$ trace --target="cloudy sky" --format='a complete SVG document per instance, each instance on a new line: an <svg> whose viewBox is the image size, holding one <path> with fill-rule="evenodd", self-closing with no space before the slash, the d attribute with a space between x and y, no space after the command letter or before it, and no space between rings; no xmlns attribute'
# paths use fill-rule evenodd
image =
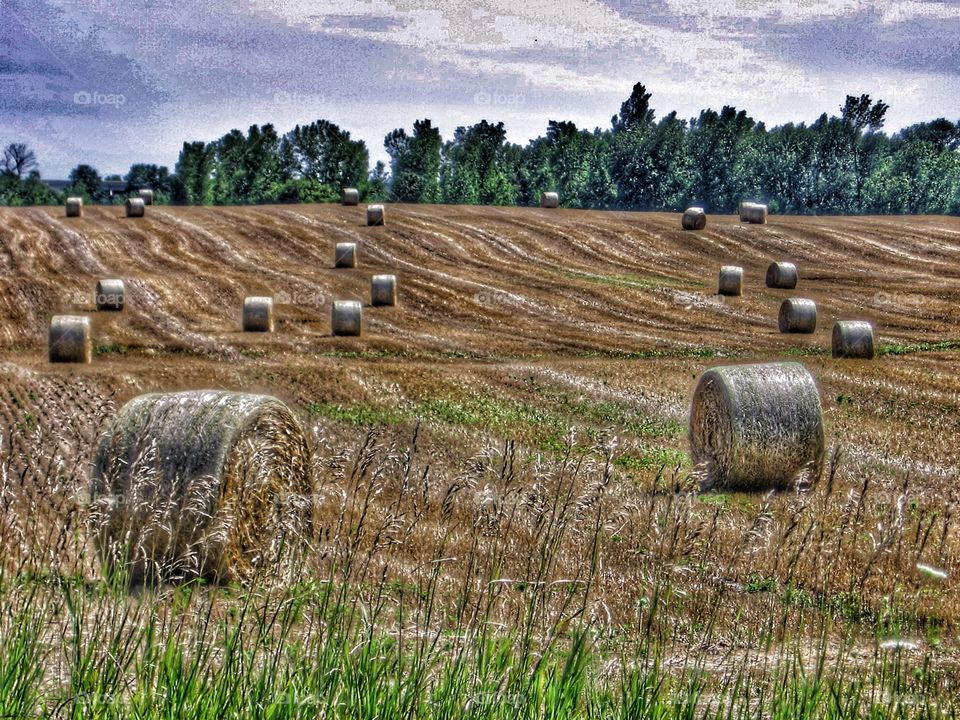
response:
<svg viewBox="0 0 960 720"><path fill-rule="evenodd" d="M769 124L814 119L823 111L836 112L846 94L866 92L889 103L888 130L938 116L960 119L960 0L140 0L0 0L0 142L25 141L36 150L45 177L63 177L79 162L93 163L103 173L124 173L133 161L174 165L183 140L212 140L234 127L271 122L281 131L318 118L332 120L367 142L373 159L384 159L383 136L395 127L410 127L416 118L430 116L448 138L456 127L485 119L505 121L510 139L519 143L543 133L549 119L569 119L584 127L606 126L637 80L648 85L658 117L674 109L689 118L703 108L734 104Z"/></svg>

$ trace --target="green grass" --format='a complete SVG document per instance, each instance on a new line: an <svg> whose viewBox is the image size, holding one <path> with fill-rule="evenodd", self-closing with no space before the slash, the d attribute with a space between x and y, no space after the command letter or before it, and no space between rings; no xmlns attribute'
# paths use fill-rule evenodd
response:
<svg viewBox="0 0 960 720"><path fill-rule="evenodd" d="M685 453L667 448L647 448L641 454L627 453L617 456L613 465L629 471L658 469L662 467L671 468L689 466L689 458Z"/></svg>
<svg viewBox="0 0 960 720"><path fill-rule="evenodd" d="M96 344L94 347L94 355L99 356L112 354L125 355L129 352L130 348L126 345L119 343L108 343L106 344Z"/></svg>
<svg viewBox="0 0 960 720"><path fill-rule="evenodd" d="M891 355L896 356L911 354L921 352L930 352L951 351L960 350L960 341L951 340L933 343L926 342L907 344L900 344L890 343L877 345L877 356Z"/></svg>
<svg viewBox="0 0 960 720"><path fill-rule="evenodd" d="M705 283L695 281L687 281L667 276L653 274L649 275L604 275L573 270L556 271L563 276L609 287L626 288L648 290L659 288L665 286L701 286Z"/></svg>

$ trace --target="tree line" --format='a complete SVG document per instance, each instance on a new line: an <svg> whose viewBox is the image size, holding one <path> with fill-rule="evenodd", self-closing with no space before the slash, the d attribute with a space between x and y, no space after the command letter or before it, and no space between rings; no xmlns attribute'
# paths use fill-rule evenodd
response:
<svg viewBox="0 0 960 720"><path fill-rule="evenodd" d="M507 142L505 124L483 121L456 129L447 141L429 119L417 120L411 130L396 128L383 139L390 163L377 162L371 170L367 145L330 121L319 120L281 135L271 124L231 131L213 142L184 142L173 174L160 165L135 164L124 178L128 188L153 187L159 202L206 205L337 201L342 187L358 187L364 201L509 205L534 205L544 189L558 191L562 207L677 211L700 204L709 212L732 212L742 199L765 201L776 214L960 213L960 125L943 118L910 126L891 135L882 132L888 105L867 95L848 96L836 115L823 114L814 122L767 127L733 106L706 110L688 121L672 112L658 119L650 105L651 95L639 82L606 129L585 130L568 121L549 121L545 134L521 146ZM28 148L10 145L0 175L0 204L32 204L63 201L41 182ZM78 194L90 202L106 202L103 181L92 166L82 164L72 171L65 195Z"/></svg>

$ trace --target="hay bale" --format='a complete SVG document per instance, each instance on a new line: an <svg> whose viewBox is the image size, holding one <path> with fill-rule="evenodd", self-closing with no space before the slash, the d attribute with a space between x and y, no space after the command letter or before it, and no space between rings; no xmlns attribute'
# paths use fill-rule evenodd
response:
<svg viewBox="0 0 960 720"><path fill-rule="evenodd" d="M360 196L358 189L354 188L343 188L341 191L341 204L345 206L358 206Z"/></svg>
<svg viewBox="0 0 960 720"><path fill-rule="evenodd" d="M50 363L78 363L89 364L92 359L92 338L90 321L88 317L80 316L68 316L56 315L51 318L48 334L48 357Z"/></svg>
<svg viewBox="0 0 960 720"><path fill-rule="evenodd" d="M540 203L542 208L549 208L553 209L559 207L559 197L557 192L550 191L541 193Z"/></svg>
<svg viewBox="0 0 960 720"><path fill-rule="evenodd" d="M356 243L349 243L343 242L341 243L336 243L335 250L335 268L357 268L357 247Z"/></svg>
<svg viewBox="0 0 960 720"><path fill-rule="evenodd" d="M97 311L122 311L124 308L125 296L125 288L123 280L117 279L105 279L97 282L96 287L95 303Z"/></svg>
<svg viewBox="0 0 960 720"><path fill-rule="evenodd" d="M718 290L718 295L731 296L738 296L742 295L743 268L738 266L722 266L719 271Z"/></svg>
<svg viewBox="0 0 960 720"><path fill-rule="evenodd" d="M138 192L138 197L143 200L145 206L149 206L154 204L154 191L151 189L140 189Z"/></svg>
<svg viewBox="0 0 960 720"><path fill-rule="evenodd" d="M742 222L746 222L747 220L745 213L745 206L748 204L742 201L738 205L738 210L739 220Z"/></svg>
<svg viewBox="0 0 960 720"><path fill-rule="evenodd" d="M832 354L833 358L873 359L875 355L874 327L868 321L839 321L834 324L832 335Z"/></svg>
<svg viewBox="0 0 960 720"><path fill-rule="evenodd" d="M127 198L125 205L126 217L133 218L144 217L145 213L145 204L142 198Z"/></svg>
<svg viewBox="0 0 960 720"><path fill-rule="evenodd" d="M91 475L91 523L99 555L109 566L125 566L133 582L201 577L217 580L246 580L259 568L274 568L281 545L295 546L309 526L310 492L308 445L296 418L280 400L267 396L219 391L194 391L169 394L148 394L133 399L120 409L99 441Z"/></svg>
<svg viewBox="0 0 960 720"><path fill-rule="evenodd" d="M395 306L397 302L397 283L395 275L387 275L374 275L371 280L371 306Z"/></svg>
<svg viewBox="0 0 960 720"><path fill-rule="evenodd" d="M798 272L797 268L793 263L785 262L772 262L768 267L766 273L766 285L768 288L783 289L795 289L798 283Z"/></svg>
<svg viewBox="0 0 960 720"><path fill-rule="evenodd" d="M334 301L331 313L331 331L334 336L361 336L362 320L362 304L358 301Z"/></svg>
<svg viewBox="0 0 960 720"><path fill-rule="evenodd" d="M754 224L766 224L768 213L767 205L755 203L740 203L740 221Z"/></svg>
<svg viewBox="0 0 960 720"><path fill-rule="evenodd" d="M383 205L378 204L376 205L368 205L366 211L366 222L367 226L381 226L385 225L385 211Z"/></svg>
<svg viewBox="0 0 960 720"><path fill-rule="evenodd" d="M780 333L800 333L809 334L815 332L817 321L817 308L814 300L799 298L788 298L783 301L780 308L778 318L778 325Z"/></svg>
<svg viewBox="0 0 960 720"><path fill-rule="evenodd" d="M83 199L80 197L67 197L65 205L66 217L82 217L83 213Z"/></svg>
<svg viewBox="0 0 960 720"><path fill-rule="evenodd" d="M690 207L683 213L681 222L683 230L701 230L705 228L707 220L706 214L703 208L697 207Z"/></svg>
<svg viewBox="0 0 960 720"><path fill-rule="evenodd" d="M810 373L800 363L772 363L715 367L703 374L694 391L690 417L690 440L693 463L705 472L704 486L741 489L789 488L802 479L814 480L819 476L823 465L824 437L821 405L818 390Z"/></svg>
<svg viewBox="0 0 960 720"><path fill-rule="evenodd" d="M243 304L242 325L244 332L274 332L273 297L246 297Z"/></svg>

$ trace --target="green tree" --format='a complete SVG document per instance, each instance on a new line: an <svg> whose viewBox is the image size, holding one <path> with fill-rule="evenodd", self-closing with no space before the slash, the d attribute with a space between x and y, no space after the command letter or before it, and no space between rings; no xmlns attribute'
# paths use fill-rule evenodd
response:
<svg viewBox="0 0 960 720"><path fill-rule="evenodd" d="M172 178L167 167L153 164L138 164L131 165L127 174L123 179L127 184L126 190L128 193L141 188L153 189L155 193L155 202L162 203L168 202L171 196L172 184Z"/></svg>
<svg viewBox="0 0 960 720"><path fill-rule="evenodd" d="M516 189L513 184L506 151L506 131L502 122L495 125L484 120L470 127L457 127L453 140L444 145L441 178L444 202L452 203L501 205L512 204L516 201Z"/></svg>
<svg viewBox="0 0 960 720"><path fill-rule="evenodd" d="M70 185L67 189L67 195L82 197L87 203L99 203L107 200L101 176L95 168L87 164L80 164L71 171L69 177Z"/></svg>
<svg viewBox="0 0 960 720"><path fill-rule="evenodd" d="M174 201L197 205L209 205L213 203L213 182L214 148L201 141L184 143L175 168L176 176L171 183L171 189Z"/></svg>
<svg viewBox="0 0 960 720"><path fill-rule="evenodd" d="M367 175L369 166L369 154L364 142L351 140L350 133L325 120L318 120L308 125L297 126L283 137L280 149L281 161L285 173L296 179L308 179L330 187L338 193L341 188L361 186Z"/></svg>
<svg viewBox="0 0 960 720"><path fill-rule="evenodd" d="M751 194L753 189L748 181L753 153L750 146L755 146L757 123L743 111L725 105L719 113L710 109L702 111L699 117L691 122L688 143L692 177L690 189L691 198L713 212L732 212L744 196Z"/></svg>
<svg viewBox="0 0 960 720"><path fill-rule="evenodd" d="M15 175L18 180L23 180L25 176L29 176L31 172L37 168L37 163L35 154L25 143L11 143L3 150L3 171Z"/></svg>
<svg viewBox="0 0 960 720"><path fill-rule="evenodd" d="M439 129L434 127L429 119L415 121L412 135L408 135L404 129L396 129L385 137L384 146L391 159L391 193L396 200L403 202L435 203L441 201L440 176L442 140Z"/></svg>

